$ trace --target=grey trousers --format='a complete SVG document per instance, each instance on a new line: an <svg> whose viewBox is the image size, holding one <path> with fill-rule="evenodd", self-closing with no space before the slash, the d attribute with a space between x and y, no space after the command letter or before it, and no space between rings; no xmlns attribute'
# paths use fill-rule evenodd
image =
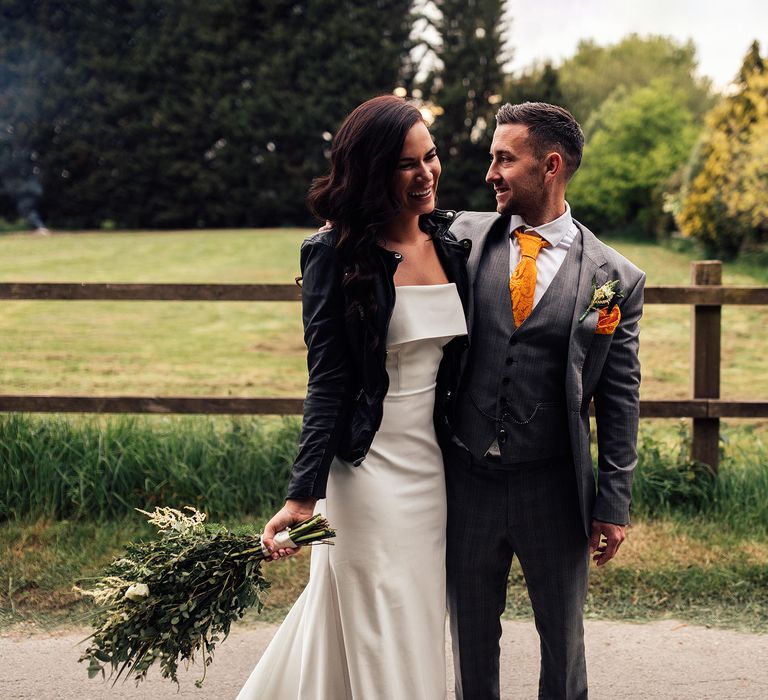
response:
<svg viewBox="0 0 768 700"><path fill-rule="evenodd" d="M523 571L540 638L541 660L539 699L587 699L587 682L583 638L583 608L587 592L589 552L579 510L574 469L570 459L516 465L496 471L476 462L466 450L452 445L445 454L448 507L447 546L448 599L455 669L457 700L499 700L500 615L505 608L508 575L513 556L517 556Z"/></svg>

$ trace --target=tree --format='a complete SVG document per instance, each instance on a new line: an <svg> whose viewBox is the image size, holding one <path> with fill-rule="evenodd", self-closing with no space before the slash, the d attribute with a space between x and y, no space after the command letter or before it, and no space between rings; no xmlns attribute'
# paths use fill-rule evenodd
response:
<svg viewBox="0 0 768 700"><path fill-rule="evenodd" d="M575 176L568 192L569 200L579 215L602 226L613 227L637 221L647 225L658 202L653 200L657 189L687 158L699 131L686 104L686 95L665 79L658 79L645 86L632 89L620 86L591 117L585 129L587 139L582 166Z"/></svg>
<svg viewBox="0 0 768 700"><path fill-rule="evenodd" d="M262 211L261 223L281 224L308 221L305 204L307 190L312 178L327 172L330 134L334 133L345 116L358 104L378 94L393 92L406 57L409 43L411 0L349 0L333 3L322 0L300 3L293 1L281 3L289 10L264 17L265 27L272 27L265 35L257 57L252 54L247 62L253 69L253 88L239 113L233 109L229 114L237 119L236 130L255 180L244 194Z"/></svg>
<svg viewBox="0 0 768 700"><path fill-rule="evenodd" d="M564 104L582 124L586 123L593 112L620 86L630 89L648 84L662 75L668 80L671 87L681 92L685 97L685 105L695 120L700 120L713 103L710 80L696 75L697 60L695 47L691 40L683 45L668 37L658 36L642 37L631 33L616 44L600 47L592 40L580 41L575 56L564 61L558 70Z"/></svg>
<svg viewBox="0 0 768 700"><path fill-rule="evenodd" d="M51 121L55 113L55 106L48 92L55 87L63 73L64 66L61 57L52 45L53 41L34 41L30 36L23 34L12 36L12 28L26 17L31 7L22 3L2 3L0 7L0 216L16 220L16 206L19 195L31 186L40 187L39 181L42 177L41 158L37 140L37 125L42 121Z"/></svg>
<svg viewBox="0 0 768 700"><path fill-rule="evenodd" d="M442 111L434 124L433 133L444 168L440 188L440 204L456 209L487 209L492 201L489 187L483 182L488 159L488 150L495 124L494 113L502 85L502 65L503 0L440 0L435 3L442 15L435 25L442 42L436 51L441 67L430 76L425 90Z"/></svg>
<svg viewBox="0 0 768 700"><path fill-rule="evenodd" d="M677 221L683 234L703 242L711 253L731 258L741 251L759 247L768 243L768 67L760 56L758 42L753 42L736 79L736 91L722 100L707 117L705 132L691 159L683 186L678 198L671 203L677 215Z"/></svg>
<svg viewBox="0 0 768 700"><path fill-rule="evenodd" d="M514 104L528 101L537 102L544 102L564 106L565 100L560 84L559 72L549 60L542 65L535 65L518 76L508 78L504 85L503 94L504 101Z"/></svg>
<svg viewBox="0 0 768 700"><path fill-rule="evenodd" d="M124 227L255 226L309 222L304 198L312 178L327 170L328 137L357 103L395 87L407 47L411 0L305 0L220 0L212 4L195 0L134 0L128 4L99 0L32 0L4 9L0 29L0 123L11 126L15 138L0 145L0 170L35 156L45 190L45 205L54 226L95 227L108 224Z"/></svg>

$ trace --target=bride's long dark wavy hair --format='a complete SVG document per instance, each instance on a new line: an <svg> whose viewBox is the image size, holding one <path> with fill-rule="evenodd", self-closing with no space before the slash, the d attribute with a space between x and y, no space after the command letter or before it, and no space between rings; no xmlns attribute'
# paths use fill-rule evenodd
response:
<svg viewBox="0 0 768 700"><path fill-rule="evenodd" d="M318 219L331 221L339 234L337 250L345 272L342 282L349 303L345 313L352 315L360 314L371 323L375 306L374 294L376 247L382 239L385 226L398 215L403 207L393 191L393 180L407 132L423 118L418 109L401 98L386 94L366 101L349 114L337 132L332 144L330 174L313 179L308 196L309 208Z"/></svg>

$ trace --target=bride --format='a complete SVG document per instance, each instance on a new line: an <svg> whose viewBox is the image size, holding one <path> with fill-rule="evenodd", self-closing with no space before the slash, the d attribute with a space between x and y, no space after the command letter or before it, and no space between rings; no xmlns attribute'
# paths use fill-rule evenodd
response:
<svg viewBox="0 0 768 700"><path fill-rule="evenodd" d="M335 546L313 549L309 582L238 696L239 700L437 700L445 697L445 543L446 509L443 464L437 437L444 435L466 331L468 241L457 242L447 230L453 213L434 209L441 167L431 136L418 109L400 98L384 95L363 103L346 118L333 141L330 174L313 181L308 200L314 215L334 222L334 228L311 235L301 247L303 317L309 374L299 452L292 469L285 506L268 522L263 537L275 560L296 550L274 546L273 534L321 510L337 531Z"/></svg>

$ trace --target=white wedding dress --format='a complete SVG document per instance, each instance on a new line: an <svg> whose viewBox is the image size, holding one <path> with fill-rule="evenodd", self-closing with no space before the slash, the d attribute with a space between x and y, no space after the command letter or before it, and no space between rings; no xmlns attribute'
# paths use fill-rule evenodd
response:
<svg viewBox="0 0 768 700"><path fill-rule="evenodd" d="M383 421L364 462L357 468L336 458L331 465L326 498L318 502L316 511L325 513L337 533L334 546L318 546L311 551L310 581L286 618L238 696L238 700L443 700L446 695L445 650L445 548L446 502L443 464L433 425L435 379L444 344L457 335L467 334L464 316L455 284L398 287L387 339L387 371L391 382L383 406Z"/></svg>

